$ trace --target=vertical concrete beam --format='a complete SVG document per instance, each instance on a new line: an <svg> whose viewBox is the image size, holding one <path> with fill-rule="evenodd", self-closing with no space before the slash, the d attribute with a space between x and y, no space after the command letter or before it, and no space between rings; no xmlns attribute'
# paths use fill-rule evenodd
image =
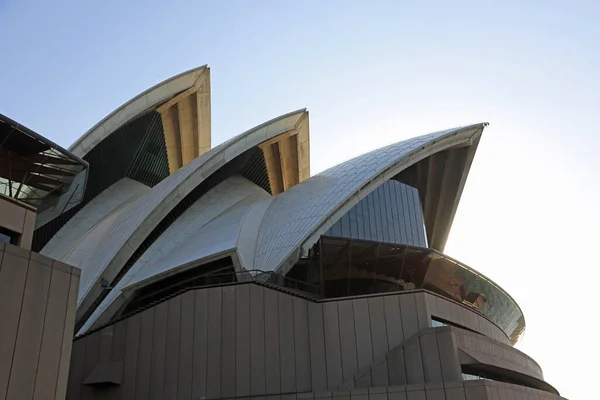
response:
<svg viewBox="0 0 600 400"><path fill-rule="evenodd" d="M197 113L196 96L194 95L190 95L180 100L177 104L177 108L179 120L179 134L181 142L182 163L185 166L195 158L198 152L198 129L196 113Z"/></svg>
<svg viewBox="0 0 600 400"><path fill-rule="evenodd" d="M201 75L196 83L198 90L196 93L196 106L197 126L198 152L196 156L200 156L211 149L211 99L210 76L210 70L206 69Z"/></svg>
<svg viewBox="0 0 600 400"><path fill-rule="evenodd" d="M281 167L283 178L283 182L284 190L286 190L298 183L298 157L296 139L296 134L291 136L285 136L278 142Z"/></svg>
<svg viewBox="0 0 600 400"><path fill-rule="evenodd" d="M298 174L298 181L302 182L310 177L310 158L309 125L309 117L307 112L304 117L299 122L296 128L297 132L297 152Z"/></svg>
<svg viewBox="0 0 600 400"><path fill-rule="evenodd" d="M272 194L276 195L284 191L283 181L280 164L279 149L276 144L267 144L262 146L261 146L264 156L271 188Z"/></svg>
<svg viewBox="0 0 600 400"><path fill-rule="evenodd" d="M181 144L179 134L179 122L176 107L171 106L160 111L162 121L167 153L167 155L169 166L169 170L171 174L181 168L182 164Z"/></svg>

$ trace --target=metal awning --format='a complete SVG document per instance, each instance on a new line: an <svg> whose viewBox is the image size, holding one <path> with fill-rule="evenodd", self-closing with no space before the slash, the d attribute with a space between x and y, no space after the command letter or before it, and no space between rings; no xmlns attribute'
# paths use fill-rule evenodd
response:
<svg viewBox="0 0 600 400"><path fill-rule="evenodd" d="M88 163L47 139L0 113L0 193L38 208L38 213L56 204L63 195L69 192L72 184L77 176L87 171ZM86 179L79 179L79 184Z"/></svg>

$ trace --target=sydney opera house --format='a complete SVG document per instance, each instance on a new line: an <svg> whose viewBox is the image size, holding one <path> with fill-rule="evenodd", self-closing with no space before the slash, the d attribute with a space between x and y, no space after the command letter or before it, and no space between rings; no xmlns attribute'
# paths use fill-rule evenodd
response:
<svg viewBox="0 0 600 400"><path fill-rule="evenodd" d="M387 400L562 399L554 387L545 381L539 364L514 347L525 330L525 317L515 300L488 277L443 252L485 124L479 123L408 139L362 155L317 174L310 174L309 113L304 108L275 118L213 147L211 143L210 69L205 66L180 74L145 91L96 124L67 150L44 141L57 155L49 162L46 150L15 156L25 142L1 140L14 165L31 165L17 180L0 167L2 198L24 206L36 217L26 249L16 250L19 240L7 234L2 253L42 260L76 277L74 296L65 296L56 350L44 348L47 328L30 341L21 322L15 334L12 365L0 366L0 396L30 389L8 371L45 372L41 363L55 353L53 387L65 386L44 398L43 389L31 389L33 398L101 399L222 399L293 400L298 399ZM38 352L36 368L19 366L18 352ZM13 134L35 135L13 122ZM6 277L5 256L0 273L0 290ZM44 323L52 323L46 311Z"/></svg>

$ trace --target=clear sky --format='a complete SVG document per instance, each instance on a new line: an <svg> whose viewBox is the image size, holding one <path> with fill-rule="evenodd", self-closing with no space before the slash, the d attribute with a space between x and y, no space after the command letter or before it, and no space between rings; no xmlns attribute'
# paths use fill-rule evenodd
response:
<svg viewBox="0 0 600 400"><path fill-rule="evenodd" d="M479 147L445 252L483 272L511 293L526 314L527 332L518 347L536 359L544 369L546 379L566 397L587 400L597 390L600 324L594 310L598 304L598 242L600 191L600 4L596 1L420 1L240 1L66 0L60 1L0 0L0 111L66 147L100 119L139 92L179 72L207 63L211 67L213 144L217 144L265 120L302 107L310 109L312 170L313 174L360 153L422 133L483 121L490 122Z"/></svg>

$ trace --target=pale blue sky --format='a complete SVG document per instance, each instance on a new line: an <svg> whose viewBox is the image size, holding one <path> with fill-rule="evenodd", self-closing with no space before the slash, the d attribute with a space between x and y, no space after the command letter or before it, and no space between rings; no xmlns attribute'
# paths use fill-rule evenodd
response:
<svg viewBox="0 0 600 400"><path fill-rule="evenodd" d="M60 1L0 0L0 111L66 147L100 119L139 92L175 74L205 63L211 67L212 91L213 144L217 144L265 120L304 106L310 110L312 173L376 147L430 131L489 120L445 251L494 279L515 297L525 312L528 329L519 347L543 366L547 380L569 399L586 399L596 381L600 349L586 347L596 342L600 326L595 311L599 261L595 254L598 238L600 191L600 77L600 5L593 1L423 1L419 2L381 1L152 1L148 0Z"/></svg>

